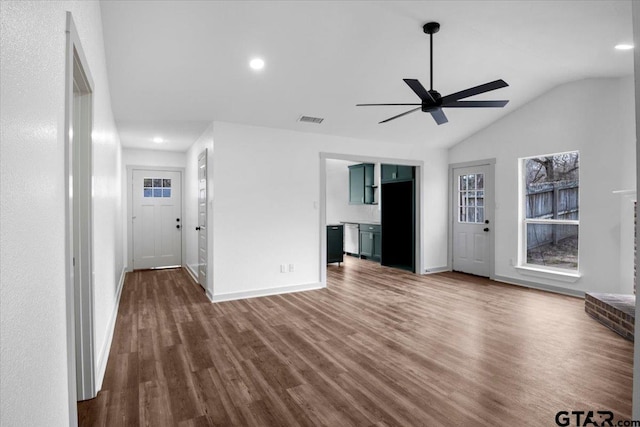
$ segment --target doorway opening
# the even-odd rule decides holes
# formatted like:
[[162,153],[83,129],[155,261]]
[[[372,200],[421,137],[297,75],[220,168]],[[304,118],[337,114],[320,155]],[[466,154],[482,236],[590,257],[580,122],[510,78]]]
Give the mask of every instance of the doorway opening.
[[93,81],[70,13],[67,13],[67,31],[65,114],[65,131],[66,231],[67,240],[66,257],[68,356],[70,407],[70,415],[75,423],[76,401],[90,399],[97,395],[95,368],[93,323],[94,319],[93,307],[92,226],[92,155]]
[[[383,265],[419,273],[423,271],[422,250],[422,200],[420,192],[423,162],[413,160],[382,158],[367,156],[321,153],[320,158],[320,264],[321,284],[326,285],[327,261],[335,260],[333,252],[329,254],[326,248],[334,248],[328,241],[329,228],[344,225],[343,255],[367,259]],[[363,182],[364,188],[360,190],[353,180],[358,178],[364,173]]]

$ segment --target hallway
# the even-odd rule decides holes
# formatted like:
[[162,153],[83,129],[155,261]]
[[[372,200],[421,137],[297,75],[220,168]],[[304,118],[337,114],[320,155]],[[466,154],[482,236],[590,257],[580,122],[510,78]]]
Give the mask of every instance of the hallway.
[[396,425],[401,426],[504,425],[550,425],[559,410],[612,410],[618,419],[631,417],[632,345],[585,315],[582,299],[535,291],[454,273],[418,276],[347,256],[343,267],[329,266],[327,289],[213,304],[182,269],[133,272],[127,275],[103,388],[96,399],[78,404],[80,426],[150,425],[155,426],[254,425]]

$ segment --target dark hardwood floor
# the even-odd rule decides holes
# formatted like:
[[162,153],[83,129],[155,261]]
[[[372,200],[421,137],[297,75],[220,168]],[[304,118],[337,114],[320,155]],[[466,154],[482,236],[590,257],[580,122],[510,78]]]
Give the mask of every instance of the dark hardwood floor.
[[583,300],[498,283],[456,273],[419,276],[348,257],[342,267],[328,266],[328,289],[213,304],[183,270],[144,271],[127,274],[103,387],[95,399],[78,404],[80,426],[206,426],[210,425],[283,426],[554,426],[557,411],[613,410],[616,421],[631,417],[632,363],[633,345],[585,315]]

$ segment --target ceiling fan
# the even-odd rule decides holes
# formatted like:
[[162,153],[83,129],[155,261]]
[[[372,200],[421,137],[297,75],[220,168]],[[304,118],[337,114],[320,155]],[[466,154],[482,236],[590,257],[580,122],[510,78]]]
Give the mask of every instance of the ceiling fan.
[[433,34],[437,33],[440,28],[440,24],[436,22],[428,22],[423,27],[424,33],[429,34],[430,38],[430,90],[427,91],[417,79],[403,79],[406,84],[412,89],[421,100],[421,103],[399,103],[377,104],[358,104],[355,106],[419,106],[410,110],[379,122],[381,124],[409,114],[419,110],[430,113],[438,125],[447,123],[448,119],[442,109],[445,108],[502,108],[510,101],[506,100],[494,100],[460,101],[462,99],[508,86],[504,80],[500,79],[464,90],[442,97],[439,92],[433,90]]

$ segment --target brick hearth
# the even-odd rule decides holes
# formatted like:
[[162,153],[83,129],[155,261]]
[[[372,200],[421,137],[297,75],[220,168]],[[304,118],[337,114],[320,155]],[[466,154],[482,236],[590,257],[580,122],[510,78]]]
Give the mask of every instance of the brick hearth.
[[585,309],[586,313],[607,327],[630,341],[634,340],[635,297],[634,295],[610,294],[606,293],[586,293],[585,298]]

